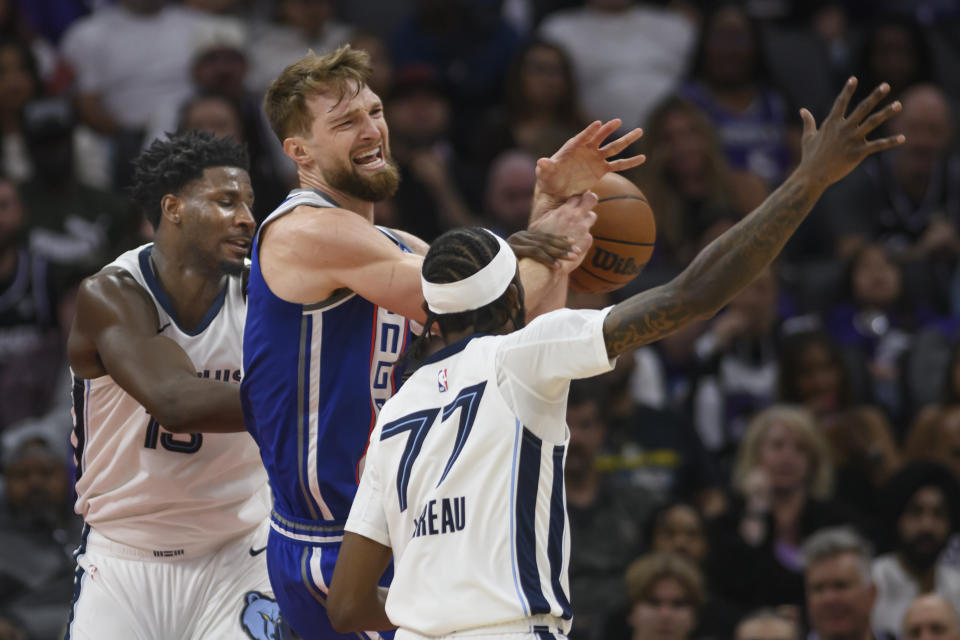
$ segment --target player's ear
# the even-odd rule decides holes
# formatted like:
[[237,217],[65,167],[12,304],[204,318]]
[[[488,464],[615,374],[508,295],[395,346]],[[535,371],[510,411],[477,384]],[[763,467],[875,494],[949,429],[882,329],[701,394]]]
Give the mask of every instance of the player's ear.
[[298,166],[305,165],[311,161],[304,139],[298,136],[285,138],[283,142],[283,149],[286,155],[290,157]]
[[183,205],[182,199],[173,194],[165,194],[161,199],[160,205],[161,207],[161,218],[167,219],[171,223],[175,225],[179,225],[181,221]]

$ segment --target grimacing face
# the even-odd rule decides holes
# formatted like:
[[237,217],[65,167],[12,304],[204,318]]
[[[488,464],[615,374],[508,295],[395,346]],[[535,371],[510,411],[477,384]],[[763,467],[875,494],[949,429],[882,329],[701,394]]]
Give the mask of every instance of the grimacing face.
[[307,103],[314,117],[308,137],[302,139],[306,150],[324,182],[334,189],[366,202],[377,202],[393,196],[399,183],[399,173],[391,158],[389,143],[389,133],[381,100],[370,88],[364,85],[356,95],[349,86],[342,97],[335,93],[319,94],[308,98]]

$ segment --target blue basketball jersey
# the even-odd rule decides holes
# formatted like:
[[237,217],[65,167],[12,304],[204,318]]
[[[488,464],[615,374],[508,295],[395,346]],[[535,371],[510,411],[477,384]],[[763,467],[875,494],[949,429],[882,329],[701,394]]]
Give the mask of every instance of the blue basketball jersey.
[[[315,190],[297,189],[263,222],[254,243],[247,294],[248,305],[243,344],[244,375],[241,390],[246,427],[258,444],[274,494],[274,509],[279,515],[297,520],[324,521],[343,525],[355,495],[368,439],[381,406],[396,390],[400,375],[393,365],[411,339],[409,321],[345,289],[325,300],[311,305],[283,301],[270,290],[261,273],[258,256],[261,231],[274,220],[299,206],[317,207],[317,215],[323,215],[322,209],[338,206],[327,196]],[[384,228],[379,229],[403,250],[410,251],[399,238]]]

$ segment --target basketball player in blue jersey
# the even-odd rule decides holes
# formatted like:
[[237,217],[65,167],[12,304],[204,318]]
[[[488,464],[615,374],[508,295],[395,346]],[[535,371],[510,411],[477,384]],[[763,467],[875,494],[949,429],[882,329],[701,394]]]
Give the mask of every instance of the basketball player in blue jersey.
[[[524,292],[513,255],[500,240],[481,228],[449,231],[434,242],[423,263],[422,288],[428,311],[425,333],[436,321],[447,347],[429,356],[379,414],[329,592],[328,611],[335,628],[343,632],[373,627],[397,626],[396,640],[465,637],[480,639],[565,637],[572,617],[567,575],[569,542],[563,476],[568,430],[564,420],[570,380],[610,371],[617,356],[717,312],[773,260],[827,186],[842,178],[870,154],[903,143],[903,135],[869,141],[864,137],[900,109],[899,102],[873,112],[889,88],[885,83],[845,116],[856,82],[849,80],[819,130],[809,112],[803,109],[803,157],[794,174],[752,213],[704,249],[676,279],[603,310],[556,310],[523,326]],[[378,587],[378,578],[393,557],[394,575],[389,591]],[[596,203],[596,195],[587,192],[576,205],[586,211]]]
[[[242,395],[247,428],[258,442],[275,497],[267,555],[271,581],[284,617],[303,638],[338,638],[325,614],[325,599],[345,523],[363,467],[363,457],[379,408],[395,391],[399,376],[393,365],[411,338],[410,323],[424,321],[419,272],[427,245],[411,235],[373,225],[373,204],[394,194],[399,177],[390,157],[388,132],[380,99],[366,86],[370,71],[368,54],[346,47],[326,56],[310,55],[287,68],[267,89],[265,111],[286,152],[297,163],[300,185],[262,224],[253,248],[244,341],[244,376]],[[580,192],[606,172],[638,165],[643,157],[607,161],[641,135],[638,129],[601,148],[601,143],[620,123],[594,124],[567,144],[563,154],[542,164],[544,186],[535,213],[537,230],[568,238],[575,248],[589,240],[589,213],[565,201],[565,193],[587,179]],[[529,260],[520,260],[520,272],[531,306],[548,305],[560,278],[559,271]]]
[[140,639],[279,638],[282,631],[278,607],[272,596],[263,552],[267,537],[270,493],[255,443],[244,430],[239,390],[245,305],[240,276],[255,231],[246,150],[231,139],[195,132],[153,143],[135,162],[134,197],[155,228],[155,241],[125,253],[81,284],[67,350],[73,375],[74,443],[77,469],[77,509],[86,525],[77,557],[75,592],[67,639]]

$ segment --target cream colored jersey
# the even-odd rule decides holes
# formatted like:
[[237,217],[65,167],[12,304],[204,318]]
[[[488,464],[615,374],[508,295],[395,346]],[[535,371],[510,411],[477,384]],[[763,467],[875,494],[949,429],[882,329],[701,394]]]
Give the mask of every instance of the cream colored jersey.
[[569,533],[562,470],[569,433],[564,419],[570,379],[597,375],[612,369],[601,330],[606,311],[573,311],[564,309],[541,316],[523,329],[505,336],[477,336],[449,345],[427,360],[383,407],[372,435],[365,468],[345,529],[393,548],[394,576],[386,603],[387,616],[401,629],[432,637],[487,627],[502,632],[557,630],[566,634],[572,614],[568,596]]
[[[246,433],[175,434],[165,430],[109,374],[89,380],[74,376],[73,407],[75,426],[72,436],[77,472],[75,509],[94,530],[113,541],[152,552],[157,557],[179,556],[187,550],[213,549],[238,536],[250,533],[269,516],[270,496],[267,477],[253,439]],[[178,343],[194,363],[198,375],[239,385],[241,379],[242,334],[245,311],[240,279],[233,276],[195,331],[185,331],[178,325],[173,308],[153,273],[149,259],[152,243],[125,253],[105,268],[118,267],[128,272],[152,298],[158,314],[157,332]]]

